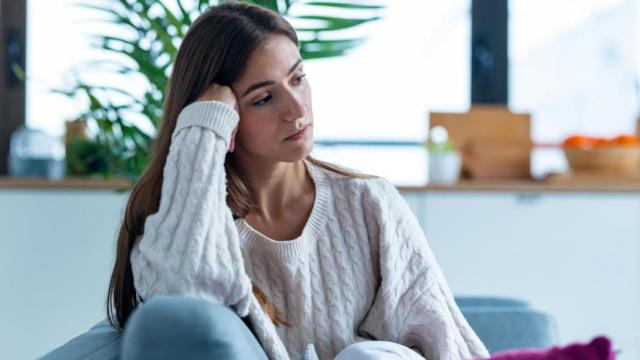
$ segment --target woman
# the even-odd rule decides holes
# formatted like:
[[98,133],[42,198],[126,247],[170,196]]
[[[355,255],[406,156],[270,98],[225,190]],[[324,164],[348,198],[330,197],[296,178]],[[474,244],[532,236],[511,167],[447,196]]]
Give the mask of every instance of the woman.
[[[320,359],[466,359],[488,355],[485,348],[462,316],[416,220],[397,190],[384,179],[354,173],[309,157],[313,144],[313,121],[310,86],[304,72],[295,31],[280,15],[250,4],[228,3],[210,8],[194,22],[182,42],[173,67],[162,124],[148,168],[133,189],[119,235],[117,257],[109,289],[109,318],[114,327],[126,327],[130,337],[145,326],[134,325],[138,310],[127,324],[131,312],[139,305],[141,315],[153,296],[168,295],[205,300],[210,304],[228,305],[238,314],[224,320],[230,324],[245,319],[270,359],[300,359],[311,344]],[[155,329],[170,326],[153,323]]]

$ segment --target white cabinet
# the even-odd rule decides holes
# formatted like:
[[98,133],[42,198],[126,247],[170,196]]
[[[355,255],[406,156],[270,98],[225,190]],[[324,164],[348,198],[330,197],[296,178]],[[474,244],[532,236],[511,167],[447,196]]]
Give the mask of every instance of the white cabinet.
[[106,293],[115,255],[115,240],[122,210],[126,200],[126,194],[107,191],[17,190],[0,190],[0,285],[0,359],[33,359],[62,344],[72,337],[85,331],[92,325],[105,318]]
[[[539,195],[521,195],[503,192],[498,193],[430,192],[426,193],[403,193],[417,216],[454,292],[458,294],[515,296],[531,301],[534,306],[553,315],[557,320],[563,342],[588,340],[598,334],[612,336],[616,348],[622,348],[621,360],[640,359],[640,248],[640,195],[546,193]],[[35,358],[83,331],[104,317],[106,290],[113,262],[116,234],[128,194],[108,191],[17,190],[0,189],[0,344],[0,358],[13,359]]]
[[612,338],[616,349],[622,349],[619,360],[634,360],[640,357],[640,195],[606,193],[547,193],[537,194],[433,192],[429,193],[406,193],[405,197],[419,219],[434,252],[454,292],[459,294],[515,296],[531,301],[534,306],[553,315],[557,321],[562,342],[586,341],[597,335],[603,334]]

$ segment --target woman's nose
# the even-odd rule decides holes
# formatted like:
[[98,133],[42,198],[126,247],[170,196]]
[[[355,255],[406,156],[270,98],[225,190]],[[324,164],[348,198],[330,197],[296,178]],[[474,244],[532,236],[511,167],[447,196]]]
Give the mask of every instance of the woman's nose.
[[305,106],[299,97],[294,94],[290,95],[289,107],[285,116],[285,121],[292,121],[296,120],[305,116],[306,112]]

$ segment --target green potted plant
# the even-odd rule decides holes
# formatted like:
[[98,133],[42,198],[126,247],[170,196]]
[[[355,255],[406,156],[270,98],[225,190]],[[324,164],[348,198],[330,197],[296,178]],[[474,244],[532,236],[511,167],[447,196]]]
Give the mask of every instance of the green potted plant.
[[[127,113],[135,112],[142,115],[155,130],[161,117],[163,102],[171,67],[177,53],[179,43],[192,22],[207,6],[217,4],[218,1],[197,0],[191,8],[185,7],[182,0],[171,0],[174,6],[169,7],[167,0],[102,0],[89,2],[85,1],[79,5],[107,16],[107,21],[133,35],[128,37],[105,34],[95,35],[95,46],[105,51],[119,55],[122,61],[93,61],[92,65],[107,66],[116,73],[142,77],[147,83],[144,95],[137,96],[119,88],[86,83],[76,79],[71,87],[54,91],[67,97],[83,98],[88,105],[78,116],[79,121],[84,121],[94,129],[88,136],[71,139],[67,142],[68,171],[75,174],[111,176],[126,176],[134,181],[146,165],[154,136],[128,120]],[[280,13],[291,21],[300,37],[300,51],[303,59],[316,59],[340,56],[361,44],[365,38],[342,38],[340,32],[377,20],[383,6],[372,2],[331,0],[323,1],[255,0],[248,1]],[[122,100],[117,103],[110,101],[110,94],[117,94]],[[344,15],[324,15],[328,11],[338,11]]]

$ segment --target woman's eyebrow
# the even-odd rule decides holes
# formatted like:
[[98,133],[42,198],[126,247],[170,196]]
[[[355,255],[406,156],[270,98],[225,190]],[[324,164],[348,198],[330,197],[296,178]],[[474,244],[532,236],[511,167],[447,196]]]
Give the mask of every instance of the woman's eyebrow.
[[[263,81],[254,84],[248,87],[246,91],[243,93],[241,97],[244,97],[254,90],[258,88],[275,84],[275,82],[273,81]],[[289,69],[287,75],[291,74],[297,67],[302,61],[302,59],[298,59]]]

